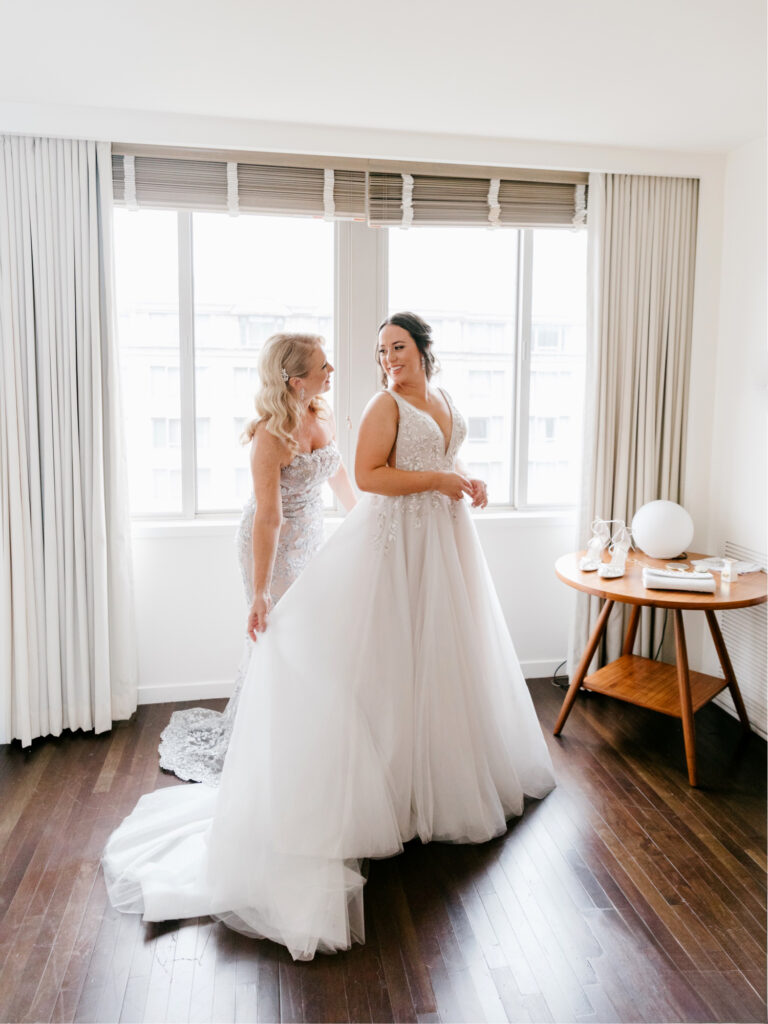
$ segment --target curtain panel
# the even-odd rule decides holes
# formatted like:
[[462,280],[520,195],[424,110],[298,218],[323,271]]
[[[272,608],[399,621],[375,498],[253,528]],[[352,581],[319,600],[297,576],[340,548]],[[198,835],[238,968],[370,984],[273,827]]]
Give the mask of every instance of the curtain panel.
[[111,231],[112,185],[110,146],[102,143],[7,136],[0,138],[0,743],[17,738],[26,746],[35,738],[68,729],[107,730],[114,719],[128,717],[136,708],[137,682],[125,465],[122,446],[116,337],[113,320],[112,240]]
[[[624,520],[628,526],[638,508],[655,498],[680,502],[686,437],[699,180],[616,174],[589,175],[587,370],[582,496],[578,519],[578,544],[583,547],[590,535],[593,518]],[[599,615],[599,599],[579,593],[571,627],[568,674],[572,675]],[[662,612],[644,608],[637,642],[643,655],[653,657],[661,640]],[[596,655],[600,662],[614,660],[620,654],[627,611],[622,605],[623,616],[613,609],[601,650]]]

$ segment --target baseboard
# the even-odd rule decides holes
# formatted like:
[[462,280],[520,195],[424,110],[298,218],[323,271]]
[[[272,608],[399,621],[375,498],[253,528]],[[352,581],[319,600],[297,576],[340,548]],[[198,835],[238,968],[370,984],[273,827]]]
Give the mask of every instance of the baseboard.
[[524,661],[521,662],[521,668],[526,679],[531,679],[552,677],[556,669],[560,668],[559,674],[565,675],[566,666],[561,659],[544,659]]
[[[170,684],[159,684],[138,686],[138,705],[213,699],[218,698],[227,698],[232,694],[233,680],[220,680]],[[563,660],[547,659],[520,662],[523,673],[526,679],[550,677]]]
[[231,695],[233,687],[233,679],[218,681],[204,681],[185,683],[145,685],[138,688],[138,705],[214,699],[219,698],[227,698]]

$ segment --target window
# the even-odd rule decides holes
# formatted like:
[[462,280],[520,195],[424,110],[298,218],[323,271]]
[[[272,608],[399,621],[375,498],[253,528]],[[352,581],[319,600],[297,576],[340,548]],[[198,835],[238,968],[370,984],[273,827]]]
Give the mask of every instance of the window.
[[558,228],[490,231],[484,227],[427,227],[372,229],[361,223],[328,223],[318,218],[155,210],[115,210],[117,292],[132,515],[191,516],[238,511],[251,486],[247,449],[239,441],[253,414],[260,348],[268,336],[278,330],[310,331],[326,336],[335,374],[337,437],[350,467],[360,414],[375,387],[372,333],[383,309],[414,309],[432,323],[441,370],[435,382],[450,391],[469,428],[461,459],[488,483],[491,504],[524,508],[567,506],[575,502],[580,447],[585,341],[586,232]]
[[537,324],[533,326],[533,347],[535,352],[555,351],[559,351],[561,344],[561,335],[560,330],[556,327]]
[[485,228],[425,228],[389,231],[389,309],[416,309],[432,324],[441,371],[437,381],[449,390],[469,423],[464,461],[484,469],[491,504],[530,507],[572,504],[576,499],[581,427],[581,398],[585,349],[586,233],[555,229],[489,231]]
[[132,211],[117,208],[114,215],[119,335],[128,444],[131,512],[135,515],[168,514],[190,516],[203,512],[233,511],[239,508],[251,485],[247,451],[239,439],[254,413],[253,398],[258,385],[258,354],[265,339],[278,330],[319,333],[333,346],[334,256],[334,226],[318,219],[275,217],[146,210]]
[[[530,386],[526,423],[529,428],[527,442],[522,438],[527,470],[521,486],[521,500],[529,506],[570,505],[577,500],[581,450],[586,329],[586,233],[558,230],[538,230],[532,232],[532,272],[530,300],[533,336],[545,339],[545,344],[533,344],[528,367]],[[550,345],[549,341],[556,337],[558,342]]]

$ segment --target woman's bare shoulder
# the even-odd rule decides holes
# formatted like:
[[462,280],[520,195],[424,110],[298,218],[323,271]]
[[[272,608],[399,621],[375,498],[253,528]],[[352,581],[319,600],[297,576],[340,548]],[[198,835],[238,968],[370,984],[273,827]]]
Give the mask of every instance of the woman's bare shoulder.
[[397,402],[394,397],[389,391],[384,390],[378,392],[369,400],[364,411],[364,416],[371,414],[377,417],[388,418],[394,420],[398,419],[398,407]]
[[250,456],[252,463],[257,462],[264,464],[274,464],[283,465],[291,461],[291,452],[285,441],[277,437],[267,429],[265,421],[261,420],[256,424],[251,442]]

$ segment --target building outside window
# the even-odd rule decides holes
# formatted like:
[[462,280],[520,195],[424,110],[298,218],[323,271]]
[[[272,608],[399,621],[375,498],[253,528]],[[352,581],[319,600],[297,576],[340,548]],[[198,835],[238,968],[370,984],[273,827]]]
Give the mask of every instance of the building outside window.
[[[117,297],[132,514],[188,516],[237,511],[251,486],[247,452],[238,439],[254,414],[253,399],[258,383],[258,354],[265,339],[279,329],[323,334],[337,371],[331,402],[343,397],[345,414],[337,409],[337,422],[346,430],[346,409],[363,407],[373,390],[372,339],[354,337],[336,354],[335,337],[350,337],[350,310],[360,301],[355,293],[341,303],[337,275],[350,270],[339,262],[339,240],[351,231],[374,231],[361,225],[335,225],[318,219],[119,209],[115,211]],[[585,331],[586,236],[584,231],[419,227],[386,231],[388,256],[381,279],[389,310],[414,309],[431,323],[441,370],[433,383],[448,390],[469,424],[462,460],[487,481],[492,505],[525,508],[568,506],[575,502],[580,449]]]

